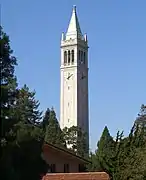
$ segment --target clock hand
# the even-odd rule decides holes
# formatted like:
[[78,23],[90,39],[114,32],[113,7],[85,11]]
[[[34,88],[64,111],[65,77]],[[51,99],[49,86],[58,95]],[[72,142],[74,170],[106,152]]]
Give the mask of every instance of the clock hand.
[[69,81],[70,76],[69,74],[67,78]]
[[67,78],[69,81],[70,78],[73,74],[72,74],[68,76]]

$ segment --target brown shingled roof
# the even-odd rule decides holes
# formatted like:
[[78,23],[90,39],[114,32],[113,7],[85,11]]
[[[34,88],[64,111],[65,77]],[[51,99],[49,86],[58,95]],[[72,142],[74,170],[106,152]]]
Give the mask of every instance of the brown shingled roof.
[[109,180],[109,177],[107,173],[103,172],[90,172],[86,173],[55,173],[45,174],[47,175],[43,177],[43,180]]

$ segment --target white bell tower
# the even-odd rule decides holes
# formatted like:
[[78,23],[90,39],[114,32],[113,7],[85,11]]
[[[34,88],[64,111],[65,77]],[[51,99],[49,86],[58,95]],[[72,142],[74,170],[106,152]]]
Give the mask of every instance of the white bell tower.
[[[62,33],[61,44],[61,63],[60,70],[61,76],[60,109],[60,124],[61,128],[75,126],[81,127],[82,131],[86,132],[89,139],[89,131],[88,98],[88,44],[87,37],[86,33],[83,37],[77,16],[76,10],[76,6],[74,6],[73,9],[71,19],[69,24],[68,29],[66,34]],[[89,144],[89,140],[88,141]]]

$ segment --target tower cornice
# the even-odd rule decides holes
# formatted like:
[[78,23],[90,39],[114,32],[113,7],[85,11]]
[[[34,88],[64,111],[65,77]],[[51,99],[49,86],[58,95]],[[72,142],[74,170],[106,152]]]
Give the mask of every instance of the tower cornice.
[[71,40],[67,40],[61,41],[61,47],[62,47],[76,46],[77,45],[85,49],[88,49],[89,47],[87,42],[83,40],[77,39],[69,39]]

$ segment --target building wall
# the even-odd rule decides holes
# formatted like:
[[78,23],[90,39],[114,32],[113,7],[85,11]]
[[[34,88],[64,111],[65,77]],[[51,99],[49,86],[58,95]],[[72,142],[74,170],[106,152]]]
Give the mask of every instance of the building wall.
[[78,172],[79,172],[79,164],[81,164],[81,160],[80,162],[79,160],[68,155],[65,155],[65,154],[54,151],[52,149],[48,149],[50,150],[44,152],[43,155],[43,157],[48,165],[55,164],[56,168],[56,173],[59,173],[64,172],[64,164],[68,164],[69,166],[69,172],[73,173]]

